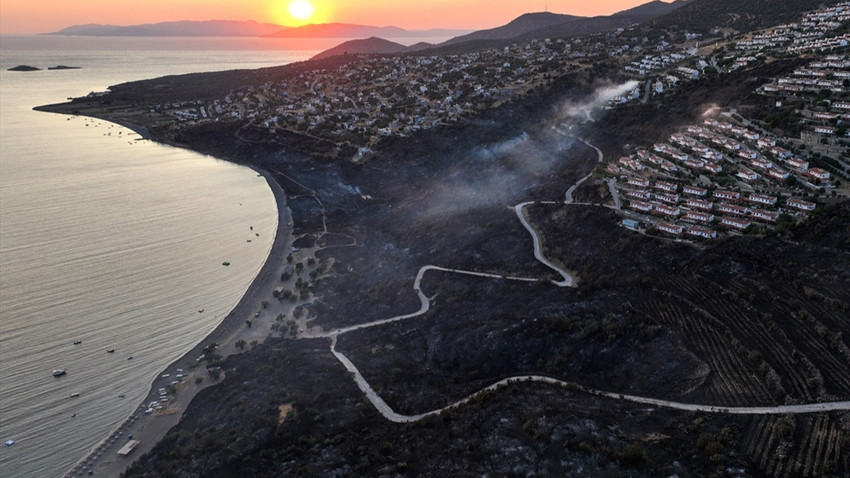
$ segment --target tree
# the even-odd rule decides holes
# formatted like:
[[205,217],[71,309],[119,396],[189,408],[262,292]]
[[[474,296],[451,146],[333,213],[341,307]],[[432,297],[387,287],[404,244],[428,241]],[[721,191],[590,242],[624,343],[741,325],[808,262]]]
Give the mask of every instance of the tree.
[[246,344],[245,340],[241,339],[235,343],[235,346],[241,350],[243,350],[246,345]]

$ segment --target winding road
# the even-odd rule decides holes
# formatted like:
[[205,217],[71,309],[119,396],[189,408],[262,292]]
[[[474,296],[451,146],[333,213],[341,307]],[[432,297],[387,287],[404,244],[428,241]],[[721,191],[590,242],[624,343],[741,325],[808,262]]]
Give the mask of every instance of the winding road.
[[[825,402],[794,405],[736,407],[687,403],[605,391],[583,387],[578,384],[540,375],[519,375],[500,380],[466,397],[441,408],[414,415],[405,415],[397,413],[378,395],[351,360],[336,349],[338,336],[351,332],[415,318],[429,311],[432,298],[427,297],[422,291],[420,285],[425,274],[430,271],[437,271],[503,280],[531,282],[540,282],[546,279],[507,276],[496,274],[445,268],[435,265],[427,265],[420,268],[414,281],[413,288],[420,300],[420,309],[414,312],[368,323],[337,329],[331,332],[306,333],[302,338],[331,338],[330,351],[352,375],[356,384],[374,407],[387,420],[397,423],[415,422],[432,415],[465,405],[480,395],[494,391],[504,386],[522,382],[538,382],[567,388],[572,391],[613,399],[677,410],[721,414],[756,415],[803,414],[850,410],[850,401]],[[559,204],[556,202],[524,202],[513,207],[519,220],[532,237],[535,258],[543,264],[559,273],[564,280],[550,282],[559,287],[578,287],[574,276],[545,257],[542,252],[539,235],[525,217],[525,208],[532,204]],[[592,173],[579,180],[568,189],[565,196],[564,205],[579,205],[573,202],[572,193],[584,182],[591,177]],[[599,163],[603,162],[603,153],[598,148],[583,140],[578,140],[597,151]],[[620,208],[618,197],[613,190],[614,208]]]

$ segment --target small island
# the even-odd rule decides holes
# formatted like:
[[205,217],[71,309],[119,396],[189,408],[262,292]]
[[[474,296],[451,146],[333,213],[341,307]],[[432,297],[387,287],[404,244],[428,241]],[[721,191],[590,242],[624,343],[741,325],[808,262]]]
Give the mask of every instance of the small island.
[[27,65],[18,65],[20,66],[13,67],[8,69],[8,71],[16,71],[25,72],[36,71],[40,71],[40,68],[35,67]]
[[[42,71],[42,69],[37,67],[26,65],[20,65],[15,67],[9,68],[8,71],[16,71],[25,72],[38,71]],[[61,65],[49,67],[48,66],[47,70],[69,70],[80,69],[82,67]]]

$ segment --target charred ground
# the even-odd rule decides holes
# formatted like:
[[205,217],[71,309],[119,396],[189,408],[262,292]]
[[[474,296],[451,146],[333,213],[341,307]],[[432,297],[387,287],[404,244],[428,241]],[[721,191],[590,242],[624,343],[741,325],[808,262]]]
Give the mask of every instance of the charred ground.
[[[184,131],[169,141],[271,171],[287,192],[298,244],[327,246],[317,257],[333,264],[331,276],[312,282],[311,324],[328,329],[391,317],[418,309],[412,281],[420,267],[427,265],[554,280],[557,275],[534,258],[531,239],[512,208],[524,201],[553,201],[528,207],[528,216],[542,238],[546,255],[577,274],[577,289],[430,272],[421,290],[435,299],[431,311],[415,319],[343,335],[337,344],[389,404],[400,413],[421,413],[450,404],[506,376],[535,373],[608,391],[724,406],[796,403],[850,398],[847,337],[850,303],[849,204],[834,205],[783,236],[729,238],[699,248],[637,235],[618,226],[618,217],[605,207],[562,204],[565,190],[596,167],[596,152],[581,142],[554,132],[559,102],[579,99],[592,88],[583,80],[573,77],[473,120],[381,145],[372,159],[359,163],[329,159],[328,146],[299,137],[271,137],[245,124],[220,124]],[[585,394],[573,389],[529,383],[513,384],[437,416],[407,426],[390,423],[378,414],[330,352],[328,339],[290,340],[276,338],[223,362],[227,379],[194,400],[184,419],[152,453],[142,458],[125,476],[646,476],[670,475],[847,476],[848,414],[842,413],[789,416],[730,416],[668,411]],[[747,93],[751,86],[728,78],[714,90],[711,83],[663,99],[671,114],[659,114],[657,105],[632,108],[583,128],[581,134],[611,153],[628,143],[649,143],[700,113],[705,102],[733,99],[743,111],[758,100]],[[603,200],[592,181],[575,194],[584,201]],[[292,405],[293,411],[280,422],[280,405]],[[778,63],[764,68],[787,69],[795,65]]]

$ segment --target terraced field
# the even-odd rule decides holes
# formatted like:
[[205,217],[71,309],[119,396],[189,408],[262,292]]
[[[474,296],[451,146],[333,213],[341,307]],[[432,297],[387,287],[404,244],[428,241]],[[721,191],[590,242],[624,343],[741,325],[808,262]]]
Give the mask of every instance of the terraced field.
[[[587,284],[600,284],[610,294],[613,289],[627,297],[642,322],[675,332],[687,349],[707,365],[710,371],[704,383],[685,398],[690,402],[734,406],[779,405],[850,399],[850,357],[846,340],[850,327],[850,257],[846,225],[850,214],[850,206],[843,204],[831,209],[827,225],[818,226],[818,217],[785,238],[735,238],[698,249],[632,234],[622,228],[606,227],[597,216],[550,206],[534,209],[532,219],[546,231],[549,253],[576,250],[588,251],[577,258],[562,252],[561,260]],[[742,430],[739,449],[765,476],[847,476],[850,417],[845,413],[828,413],[803,416],[753,417]],[[817,237],[808,237],[804,231],[827,231]],[[642,279],[618,282],[617,277],[633,277],[633,273]],[[573,227],[581,220],[586,227]],[[620,253],[609,255],[610,247]]]

